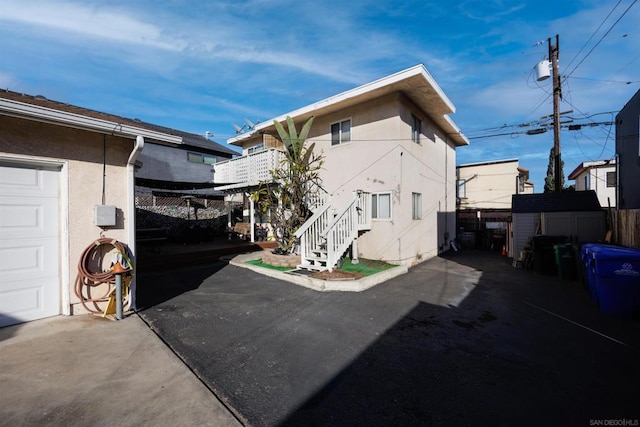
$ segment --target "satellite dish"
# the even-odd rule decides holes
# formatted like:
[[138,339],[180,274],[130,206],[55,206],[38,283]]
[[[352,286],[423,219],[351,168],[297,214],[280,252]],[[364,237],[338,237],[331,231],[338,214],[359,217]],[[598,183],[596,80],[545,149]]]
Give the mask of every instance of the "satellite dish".
[[242,133],[245,127],[245,125],[244,125],[241,127],[234,123],[232,123],[233,126],[235,130],[236,134],[241,133]]
[[249,129],[252,130],[255,128],[255,124],[250,121],[249,119],[245,118],[244,120]]

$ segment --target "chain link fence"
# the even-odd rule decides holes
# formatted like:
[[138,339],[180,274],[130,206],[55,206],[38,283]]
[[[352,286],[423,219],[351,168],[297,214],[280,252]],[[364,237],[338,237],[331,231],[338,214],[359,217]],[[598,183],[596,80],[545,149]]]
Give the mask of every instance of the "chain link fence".
[[209,241],[224,235],[227,228],[229,208],[232,210],[232,217],[242,215],[242,203],[227,203],[218,196],[208,196],[200,194],[172,193],[153,190],[144,187],[136,186],[136,194],[135,198],[137,239],[141,241],[165,238],[172,241],[187,243],[188,242]]

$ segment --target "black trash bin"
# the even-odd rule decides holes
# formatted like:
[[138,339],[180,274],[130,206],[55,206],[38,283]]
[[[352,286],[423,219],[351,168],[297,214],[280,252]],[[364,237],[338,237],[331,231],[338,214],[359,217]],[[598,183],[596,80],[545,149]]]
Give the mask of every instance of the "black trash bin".
[[575,260],[575,250],[574,245],[567,243],[562,243],[554,245],[555,259],[559,277],[564,280],[570,280],[572,281],[577,279],[577,274]]
[[556,263],[556,251],[554,246],[562,243],[566,243],[568,237],[564,236],[558,236],[538,235],[533,237],[532,241],[534,262],[534,271],[539,274],[548,275],[558,275],[558,269]]

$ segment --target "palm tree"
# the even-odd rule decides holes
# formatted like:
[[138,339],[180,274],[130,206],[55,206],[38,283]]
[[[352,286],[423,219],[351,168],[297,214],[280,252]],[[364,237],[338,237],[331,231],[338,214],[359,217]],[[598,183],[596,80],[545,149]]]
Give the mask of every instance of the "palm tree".
[[295,232],[312,214],[307,202],[307,193],[321,188],[319,174],[323,161],[323,156],[314,153],[315,142],[306,147],[305,142],[312,125],[314,117],[309,117],[298,134],[293,118],[286,116],[287,130],[280,122],[274,121],[274,125],[285,148],[285,157],[280,168],[270,171],[274,182],[262,182],[258,191],[252,194],[253,200],[258,202],[259,208],[264,212],[270,212],[270,221],[278,246],[275,252],[285,254],[290,253],[295,243]]

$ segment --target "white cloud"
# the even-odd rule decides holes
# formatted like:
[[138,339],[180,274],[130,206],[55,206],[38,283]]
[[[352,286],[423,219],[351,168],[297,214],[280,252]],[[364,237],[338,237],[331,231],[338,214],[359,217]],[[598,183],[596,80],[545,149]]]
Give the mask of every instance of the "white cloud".
[[144,45],[171,50],[182,50],[185,46],[184,42],[163,37],[161,29],[152,24],[141,21],[123,11],[113,8],[106,10],[100,7],[76,4],[67,2],[32,1],[26,2],[19,0],[3,0],[2,14],[0,14],[0,20],[12,21],[37,27],[46,27],[83,36],[128,43]]
[[[51,2],[41,1],[3,0],[1,20],[28,25],[47,38],[46,29],[58,30],[55,37],[66,43],[86,44],[85,39],[93,39],[107,43],[115,42],[134,53],[116,59],[127,61],[138,66],[143,66],[146,59],[150,60],[148,67],[158,69],[162,60],[152,51],[158,49],[165,53],[184,54],[201,58],[204,63],[227,61],[243,64],[255,64],[270,65],[293,69],[332,80],[355,84],[362,82],[366,75],[360,67],[344,67],[344,63],[334,59],[342,54],[340,49],[324,40],[320,34],[315,38],[301,38],[305,34],[327,30],[319,22],[313,23],[304,31],[300,31],[304,23],[296,28],[287,28],[265,17],[248,26],[244,15],[238,15],[240,9],[221,4],[215,4],[217,14],[212,21],[175,16],[154,15],[152,11],[147,14],[136,14],[136,10],[119,8],[109,5],[91,5],[62,1]],[[349,56],[353,64],[363,63],[380,54],[380,49],[387,44],[387,54],[397,53],[396,43],[376,38],[377,52],[372,54],[366,49],[353,50]],[[347,28],[333,23],[334,33],[324,33],[324,38],[341,37]],[[101,55],[118,55],[119,50],[103,49]],[[165,60],[164,68],[171,68],[176,60]],[[369,32],[368,36],[374,38],[377,34]],[[271,5],[260,1],[262,7]],[[287,42],[295,34],[296,40]]]
[[512,3],[501,0],[468,0],[459,4],[458,8],[465,16],[471,19],[490,23],[497,21],[507,16],[511,15],[525,7],[524,3],[517,4],[512,6],[504,3]]

